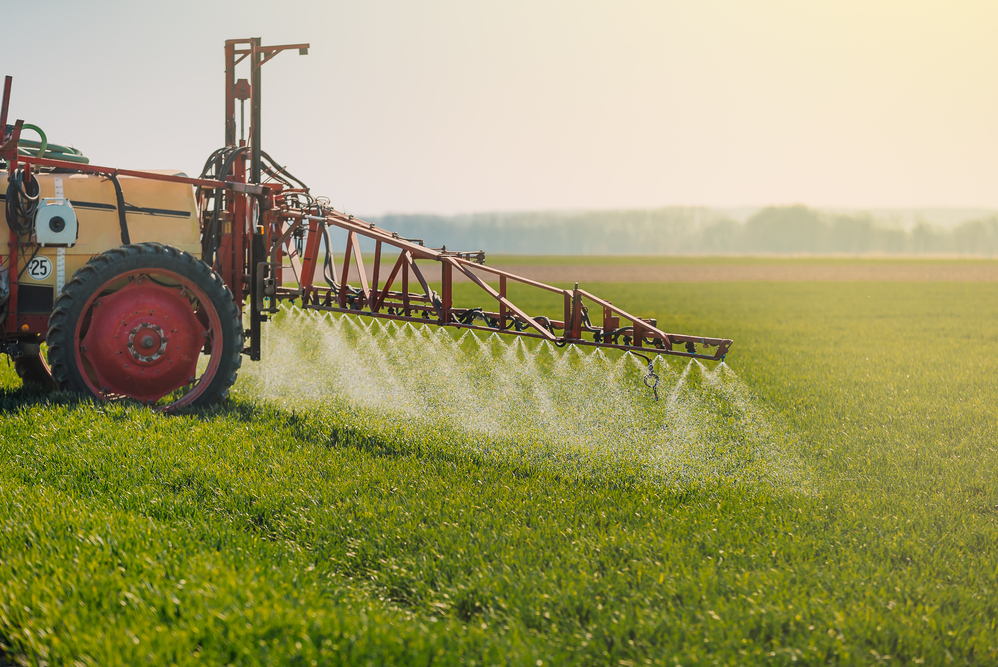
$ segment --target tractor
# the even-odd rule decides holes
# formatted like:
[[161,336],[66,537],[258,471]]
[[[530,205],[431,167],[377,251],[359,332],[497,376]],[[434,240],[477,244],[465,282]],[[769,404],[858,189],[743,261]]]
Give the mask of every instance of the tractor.
[[[20,120],[7,124],[13,78],[5,78],[0,124],[0,164],[9,181],[2,195],[9,234],[5,252],[0,246],[0,342],[23,382],[72,391],[99,401],[133,400],[163,411],[211,405],[226,396],[245,357],[260,360],[262,325],[289,302],[305,309],[543,339],[557,346],[580,345],[629,351],[647,360],[651,378],[653,354],[722,361],[732,340],[663,332],[655,319],[639,318],[582,289],[551,286],[485,265],[485,252],[437,249],[338,211],[273,159],[261,147],[261,73],[264,64],[285,50],[308,54],[309,44],[265,46],[258,37],[225,41],[225,138],[223,147],[211,153],[197,179],[176,170],[141,171],[95,166],[79,150],[49,143],[43,130]],[[530,315],[509,298],[506,287],[511,281],[555,294],[565,305],[559,317]],[[458,307],[453,300],[455,277],[473,282],[490,297],[491,307]],[[346,238],[342,255],[335,254],[331,234]],[[244,60],[250,79],[236,79],[236,70]],[[245,102],[251,107],[247,133]]]

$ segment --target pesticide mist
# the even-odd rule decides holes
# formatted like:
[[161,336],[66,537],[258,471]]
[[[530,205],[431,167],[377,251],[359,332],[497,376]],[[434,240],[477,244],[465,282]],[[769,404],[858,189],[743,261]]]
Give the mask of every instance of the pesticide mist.
[[660,401],[643,382],[648,364],[633,355],[571,347],[559,349],[546,342],[446,330],[436,327],[375,321],[290,309],[265,327],[263,362],[243,366],[235,391],[245,396],[293,408],[345,410],[387,428],[400,428],[412,438],[438,439],[441,433],[458,434],[461,447],[488,455],[515,457],[569,474],[600,469],[605,474],[639,474],[670,484],[689,485],[724,483],[759,485],[790,491],[802,491],[811,484],[794,437],[724,362],[711,369],[694,360],[657,358],[654,363]]

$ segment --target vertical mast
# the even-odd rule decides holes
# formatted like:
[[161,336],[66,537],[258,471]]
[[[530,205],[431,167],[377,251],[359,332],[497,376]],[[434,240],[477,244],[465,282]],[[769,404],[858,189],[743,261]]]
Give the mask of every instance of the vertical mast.
[[251,159],[250,182],[257,184],[261,183],[261,72],[264,54],[261,45],[261,38],[251,38],[251,45],[251,137],[250,141],[251,147]]

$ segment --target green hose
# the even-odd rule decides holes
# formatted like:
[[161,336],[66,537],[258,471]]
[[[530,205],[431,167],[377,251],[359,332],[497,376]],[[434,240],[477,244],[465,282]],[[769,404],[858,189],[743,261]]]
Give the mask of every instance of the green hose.
[[43,157],[48,146],[47,138],[44,132],[37,126],[26,123],[22,125],[22,130],[31,130],[37,133],[41,139],[41,145],[37,154]]
[[[43,157],[81,164],[89,164],[89,158],[79,154],[69,153],[62,153],[52,150],[52,146]],[[18,155],[27,156],[38,156],[37,150],[24,148],[19,145]]]
[[[82,156],[82,153],[77,149],[70,147],[49,143],[47,146],[47,152],[55,154],[71,154],[73,155]],[[22,139],[19,142],[19,147],[25,148],[36,149],[40,148],[42,142]]]
[[18,141],[18,154],[23,156],[48,158],[81,164],[89,164],[89,159],[83,155],[80,150],[70,147],[48,143],[45,133],[37,126],[30,124],[24,124],[21,129],[29,129],[34,131],[40,136],[41,142],[23,139]]

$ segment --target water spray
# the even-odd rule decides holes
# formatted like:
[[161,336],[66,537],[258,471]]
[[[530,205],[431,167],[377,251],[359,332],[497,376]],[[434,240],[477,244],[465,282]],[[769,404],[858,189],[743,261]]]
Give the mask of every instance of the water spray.
[[[640,470],[666,484],[686,485],[708,481],[763,483],[783,488],[804,483],[796,438],[727,365],[709,366],[698,361],[672,359],[644,351],[650,361],[574,345],[560,351],[553,343],[468,331],[457,333],[426,323],[388,322],[304,310],[295,307],[265,330],[264,362],[243,368],[234,391],[243,399],[264,401],[308,414],[331,414],[360,428],[373,429],[400,447],[422,448],[444,446],[472,451],[490,460],[517,460],[570,476],[598,465],[603,471]],[[644,400],[634,394],[642,377],[659,400]]]

